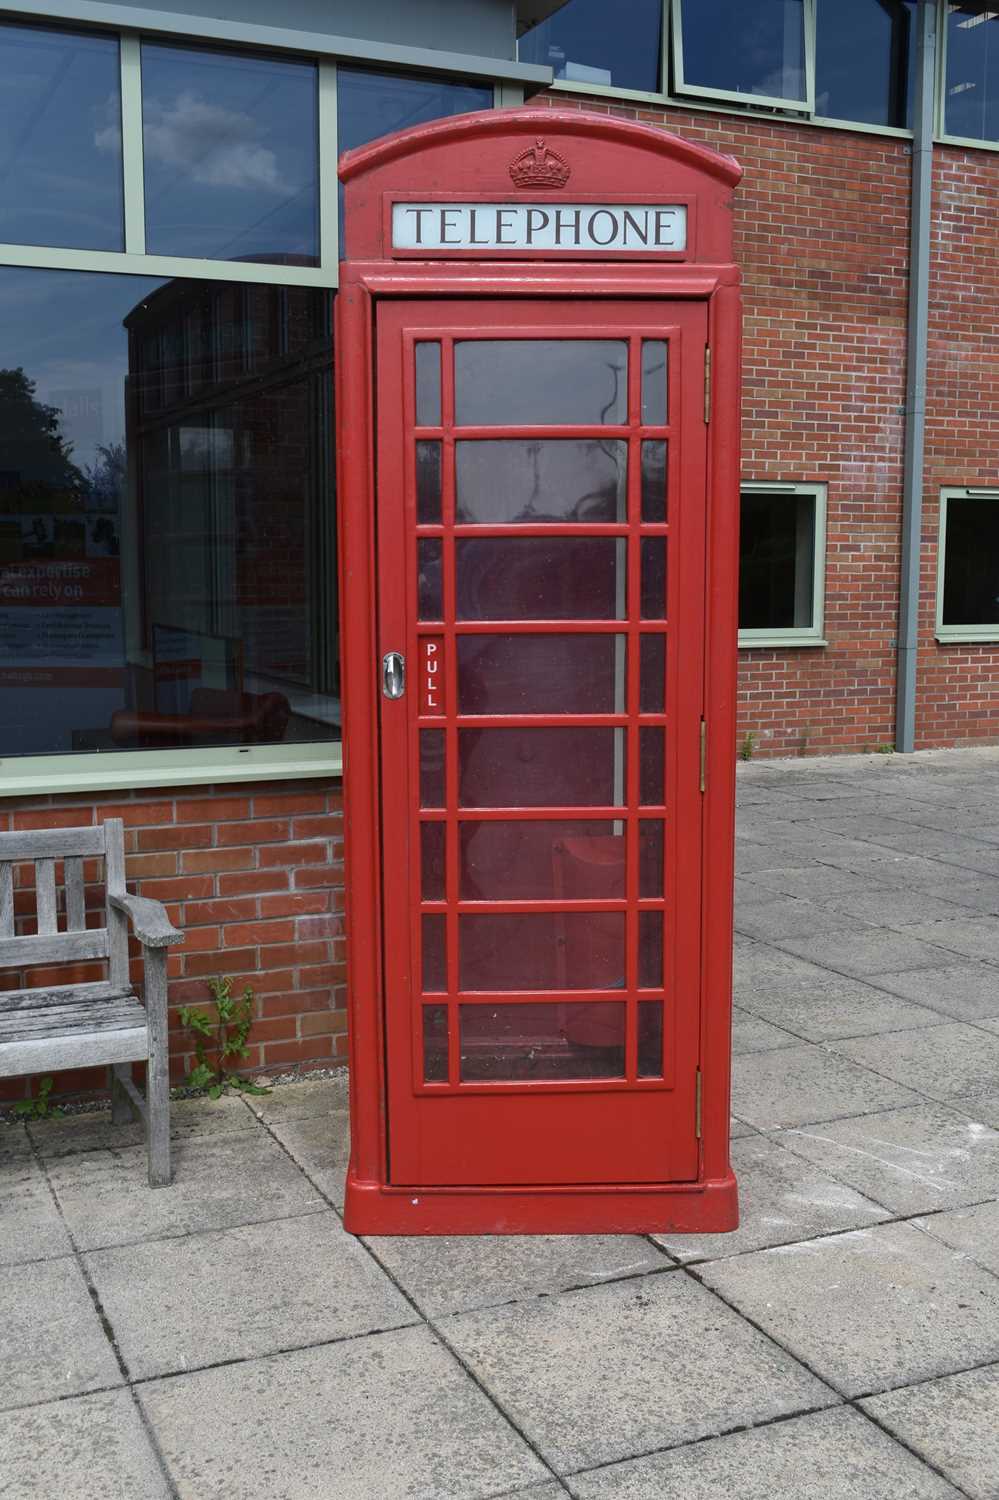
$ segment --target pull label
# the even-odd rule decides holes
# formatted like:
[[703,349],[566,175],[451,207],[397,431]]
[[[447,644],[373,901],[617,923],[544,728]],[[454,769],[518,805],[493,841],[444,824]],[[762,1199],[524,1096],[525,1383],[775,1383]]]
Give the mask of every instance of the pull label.
[[444,642],[442,637],[424,637],[421,641],[419,657],[420,667],[420,713],[425,716],[438,716],[445,714]]

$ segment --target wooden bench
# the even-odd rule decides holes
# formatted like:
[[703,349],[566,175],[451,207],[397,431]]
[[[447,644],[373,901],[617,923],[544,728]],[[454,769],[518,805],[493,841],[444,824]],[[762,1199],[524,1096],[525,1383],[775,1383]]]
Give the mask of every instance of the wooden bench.
[[[21,969],[104,960],[107,978],[99,981],[0,991],[0,1078],[97,1065],[111,1066],[112,1122],[123,1123],[135,1108],[146,1127],[150,1186],[167,1186],[171,1179],[170,1154],[167,995],[167,949],[184,936],[172,926],[161,903],[126,892],[122,819],[110,819],[96,827],[0,833],[0,967]],[[14,906],[15,866],[34,863],[37,932],[16,934]],[[84,860],[97,857],[105,859],[105,926],[86,926]],[[142,945],[144,961],[143,1006],[129,982],[129,925]],[[131,1080],[132,1062],[147,1061],[145,1099]],[[64,871],[64,930],[60,930],[56,878],[58,860]]]

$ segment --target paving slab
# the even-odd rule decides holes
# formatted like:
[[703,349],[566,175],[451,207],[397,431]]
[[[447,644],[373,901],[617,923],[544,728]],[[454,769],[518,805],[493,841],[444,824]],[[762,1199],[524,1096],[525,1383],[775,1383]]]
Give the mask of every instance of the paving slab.
[[856,926],[835,934],[817,934],[813,937],[780,939],[780,946],[783,950],[810,962],[837,972],[858,977],[899,970],[942,967],[953,963],[953,954],[913,936],[894,933],[884,929]]
[[999,1039],[980,1029],[963,1023],[948,1021],[938,1027],[830,1042],[830,1050],[897,1083],[939,1100],[991,1091],[999,1078]]
[[275,1137],[304,1172],[308,1174],[317,1189],[340,1209],[344,1204],[345,1178],[350,1152],[349,1122],[345,1113],[279,1122],[269,1126]]
[[947,920],[911,923],[903,930],[910,936],[930,942],[949,951],[954,955],[993,961],[999,960],[999,924],[993,916],[984,914],[962,914]]
[[961,1487],[961,1492],[975,1500],[995,1500],[999,1490],[999,1366],[994,1365],[871,1398],[863,1403],[864,1409]]
[[962,872],[957,871],[958,879],[952,880],[948,878],[943,889],[949,902],[960,907],[994,915],[999,913],[999,877],[984,875],[979,875],[971,879],[962,878]]
[[246,1103],[256,1116],[269,1124],[285,1120],[313,1118],[348,1110],[348,1073],[344,1070],[333,1078],[313,1080],[309,1079],[276,1086],[270,1095],[246,1096]]
[[0,1162],[12,1157],[23,1157],[31,1154],[31,1142],[24,1124],[13,1122],[0,1122]]
[[698,1268],[698,1276],[844,1394],[854,1397],[934,1377],[999,1359],[999,1279],[909,1223],[893,1223],[712,1262]]
[[0,1410],[121,1385],[121,1373],[75,1258],[67,1258],[5,1268],[0,1280]]
[[733,1008],[732,1029],[732,1054],[774,1050],[782,1047],[799,1045],[800,1038],[772,1023],[737,1006]]
[[570,1490],[577,1500],[717,1500],[730,1496],[742,1500],[839,1500],[858,1493],[865,1500],[956,1500],[960,1493],[855,1410],[821,1411],[748,1431],[720,1437],[570,1478]]
[[653,1239],[681,1262],[709,1260],[879,1222],[890,1216],[884,1208],[832,1178],[770,1138],[758,1136],[732,1143],[732,1163],[739,1185],[740,1227],[729,1234],[652,1235]]
[[999,1132],[980,1122],[970,1120],[956,1108],[925,1102],[915,1106],[781,1132],[779,1139],[787,1149],[806,1157],[824,1171],[900,1215],[933,1211],[978,1202],[999,1194]]
[[58,1495],[59,1500],[93,1500],[99,1495],[147,1500],[169,1500],[170,1490],[130,1393],[126,1389],[87,1395],[0,1414],[0,1496],[28,1498]]
[[174,1178],[172,1186],[152,1189],[147,1184],[145,1148],[130,1148],[119,1153],[100,1151],[57,1158],[49,1164],[50,1179],[78,1248],[84,1250],[292,1216],[325,1209],[325,1203],[282,1149],[256,1125],[250,1133],[190,1138],[177,1143],[174,1153]]
[[999,1276],[999,1202],[994,1200],[971,1207],[946,1211],[914,1221],[918,1226],[952,1248],[960,1251]]
[[743,997],[757,990],[764,991],[780,987],[800,988],[830,980],[830,974],[826,969],[785,952],[782,949],[737,935],[733,963],[734,986],[740,1003],[746,1003]]
[[920,927],[913,935],[925,935],[930,941],[934,940],[931,932],[922,933],[922,927],[961,918],[961,909],[946,899],[947,884],[942,880],[939,895],[921,891],[882,889],[877,892],[832,893],[826,900],[828,906],[844,914],[864,919],[870,925],[895,930]]
[[858,917],[834,908],[792,896],[782,896],[772,900],[752,903],[736,909],[735,922],[737,930],[749,936],[767,941],[778,938],[801,936],[821,932],[856,928]]
[[[30,1122],[28,1129],[32,1142],[39,1155],[46,1158],[102,1149],[120,1150],[130,1146],[145,1145],[145,1132],[141,1121],[129,1121],[119,1125],[112,1125],[110,1108],[47,1120]],[[170,1101],[170,1133],[174,1140],[238,1131],[246,1132],[252,1124],[246,1106],[239,1096],[226,1095],[215,1101],[201,1097]]]
[[946,967],[877,975],[876,982],[879,988],[911,1000],[957,1020],[974,1021],[984,1017],[999,1016],[999,970],[987,963],[966,960]]
[[984,1094],[972,1096],[957,1096],[949,1101],[950,1108],[959,1110],[973,1119],[999,1130],[999,1090]]
[[874,1033],[938,1025],[944,1018],[938,1010],[883,993],[880,988],[880,976],[873,985],[860,980],[828,974],[823,979],[805,984],[790,983],[769,988],[765,985],[738,994],[739,1004],[746,1010],[804,1040],[818,1042]]
[[233,1500],[235,1474],[246,1475],[252,1493],[278,1500],[415,1500],[475,1500],[502,1495],[551,1476],[443,1346],[424,1328],[412,1328],[150,1382],[137,1388],[181,1500]]
[[804,865],[785,869],[761,871],[749,878],[754,882],[754,899],[759,899],[761,891],[765,889],[790,896],[801,896],[814,902],[823,901],[832,894],[854,894],[877,893],[884,889],[883,882],[833,865]]
[[358,1240],[346,1233],[336,1215],[330,1209],[323,1213],[93,1252],[84,1259],[133,1380],[398,1327],[418,1321],[411,1306],[380,1270]]
[[882,1110],[887,1106],[919,1102],[919,1095],[821,1047],[805,1044],[777,1051],[744,1055],[733,1060],[732,1108],[739,1118],[761,1129],[784,1128]]
[[42,1170],[31,1156],[0,1157],[0,1266],[35,1260],[50,1259],[71,1253],[73,1247]]
[[669,1270],[671,1262],[644,1237],[624,1235],[497,1236],[379,1237],[369,1240],[371,1251],[429,1318],[556,1293],[564,1290]]
[[661,1275],[460,1315],[441,1323],[441,1332],[516,1425],[560,1473],[568,1473],[794,1412],[836,1403],[836,1395],[679,1269]]
[[755,1128],[740,1120],[733,1116],[730,1119],[730,1140],[734,1140],[749,1137],[757,1134]]

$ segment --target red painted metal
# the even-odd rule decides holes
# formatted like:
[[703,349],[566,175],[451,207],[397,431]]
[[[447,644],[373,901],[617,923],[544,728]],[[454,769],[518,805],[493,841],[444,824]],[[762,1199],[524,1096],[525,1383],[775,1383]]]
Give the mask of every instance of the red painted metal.
[[[731,263],[729,197],[740,170],[731,160],[641,126],[578,113],[524,110],[481,114],[405,132],[345,157],[347,247],[337,308],[340,543],[351,1026],[352,1150],[345,1211],[348,1228],[364,1233],[706,1231],[735,1227],[738,1209],[728,1150],[735,608],[738,476],[738,274]],[[552,194],[512,192],[508,168],[527,137],[544,136],[573,168],[572,201],[687,202],[691,232],[684,262],[552,261],[551,254],[472,260],[393,258],[386,235],[393,200],[539,201]],[[460,426],[455,423],[454,345],[480,339],[611,339],[628,344],[627,410],[618,426]],[[629,447],[626,512],[615,521],[456,522],[456,443],[545,437],[616,441]],[[614,619],[590,620],[583,586],[567,619],[462,619],[459,548],[471,539],[533,550],[561,539],[583,569],[585,539],[603,537],[627,559]],[[571,754],[554,741],[533,754],[535,782],[569,768],[597,784],[594,735],[614,735],[614,796],[561,805],[483,791],[481,734],[575,731]],[[612,634],[614,702],[516,704],[518,652],[587,651]],[[549,852],[501,869],[500,890],[464,890],[461,858],[490,827],[501,840],[504,824],[521,828],[516,848]],[[669,342],[669,426],[641,425],[641,340]],[[642,522],[638,456],[643,439],[669,442],[667,519]],[[441,347],[441,410],[416,427],[414,344],[430,339]],[[665,618],[641,619],[641,540],[667,548]],[[417,520],[415,441],[440,443],[442,511]],[[665,706],[640,713],[639,640],[665,641]],[[666,891],[642,889],[637,835],[643,819],[663,820]],[[537,1028],[540,1074],[492,1077],[505,1017],[521,1047]],[[639,730],[664,733],[659,802],[640,805]],[[411,684],[398,701],[380,696],[380,658],[389,649],[406,653]],[[420,807],[420,730],[445,752],[439,787]],[[663,935],[662,981],[639,972],[639,924],[652,922]],[[711,341],[715,379],[712,423],[704,418],[704,350]],[[425,606],[418,620],[417,547],[429,546]],[[708,723],[706,791],[701,792],[701,717]],[[491,991],[473,987],[488,964],[501,979]],[[462,647],[488,666],[460,673]],[[512,922],[505,945],[482,923]],[[435,870],[421,890],[421,847]],[[657,1002],[666,1008],[661,1042],[654,1026]],[[471,747],[460,775],[458,738]],[[556,955],[534,971],[534,951]],[[544,1041],[555,1025],[561,1051]]]

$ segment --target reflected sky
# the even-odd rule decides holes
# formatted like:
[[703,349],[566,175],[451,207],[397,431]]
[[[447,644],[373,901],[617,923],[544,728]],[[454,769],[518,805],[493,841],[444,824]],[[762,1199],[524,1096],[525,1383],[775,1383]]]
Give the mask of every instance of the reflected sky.
[[683,68],[685,84],[797,101],[805,98],[803,0],[769,0],[764,4],[744,4],[739,0],[682,0]]
[[522,61],[552,67],[557,78],[655,92],[660,86],[662,0],[618,0],[611,10],[604,0],[572,0],[549,20],[532,29],[519,41],[519,56]]
[[0,30],[0,238],[1,242],[99,250],[123,250],[119,63],[117,39],[93,36],[76,36],[35,28],[4,25]]

